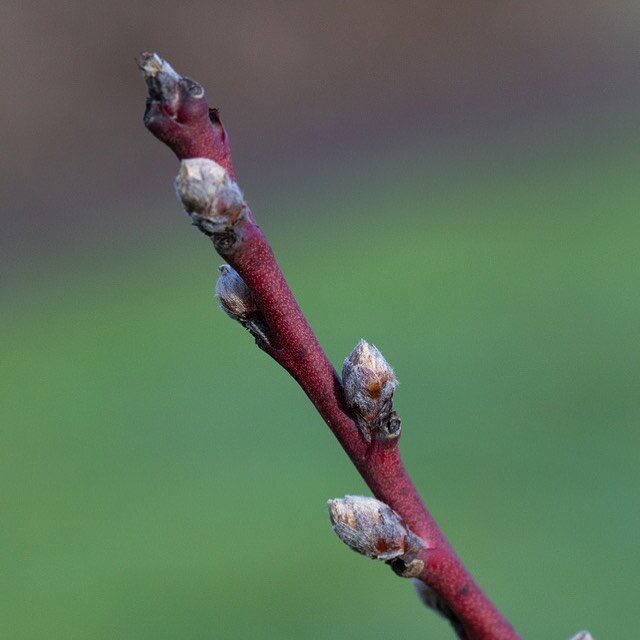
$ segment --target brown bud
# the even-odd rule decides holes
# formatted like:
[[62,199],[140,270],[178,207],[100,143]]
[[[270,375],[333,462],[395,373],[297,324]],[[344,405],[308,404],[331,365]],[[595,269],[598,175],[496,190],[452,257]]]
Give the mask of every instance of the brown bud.
[[242,194],[238,186],[230,177],[227,171],[221,166],[215,162],[204,158],[192,158],[181,161],[180,169],[175,181],[176,192],[186,211],[192,219],[195,226],[208,236],[225,232],[243,217],[246,207]]
[[[340,539],[353,550],[374,559],[389,561],[406,561],[403,568],[408,569],[408,563],[414,562],[419,564],[419,570],[423,568],[423,562],[414,558],[423,545],[421,540],[406,527],[401,517],[385,503],[369,497],[347,495],[342,499],[329,500],[327,504],[333,529]],[[414,563],[413,569],[418,569]]]
[[225,264],[219,267],[220,275],[216,284],[215,293],[221,308],[232,318],[238,321],[249,320],[255,318],[258,314],[258,310],[252,295],[248,287],[236,271],[230,266]]
[[380,436],[385,439],[399,437],[401,428],[401,421],[393,409],[392,401],[394,392],[398,382],[392,368],[376,347],[361,339],[343,364],[342,377],[345,399],[358,418],[359,425],[366,440],[371,441],[370,432],[377,429]]
[[256,304],[251,292],[242,278],[231,266],[225,264],[219,267],[220,275],[216,284],[215,293],[221,308],[227,315],[249,330],[259,344],[264,343],[269,344],[266,324],[261,313]]

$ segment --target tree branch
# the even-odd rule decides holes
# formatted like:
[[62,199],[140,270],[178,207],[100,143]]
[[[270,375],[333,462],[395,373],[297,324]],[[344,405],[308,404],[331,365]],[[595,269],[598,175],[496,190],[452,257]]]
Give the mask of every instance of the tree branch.
[[[183,161],[176,183],[177,190],[194,224],[211,239],[217,252],[234,268],[251,298],[251,304],[234,305],[232,300],[225,310],[250,330],[261,348],[289,372],[308,396],[375,496],[397,514],[410,533],[421,541],[417,548],[412,548],[411,571],[406,563],[393,567],[397,572],[415,578],[423,585],[422,598],[451,620],[460,637],[469,640],[517,640],[518,635],[478,586],[456,555],[422,501],[401,460],[398,444],[399,422],[391,405],[392,388],[386,387],[385,401],[369,417],[353,397],[347,402],[340,378],[326,356],[289,288],[264,235],[257,225],[236,184],[227,136],[216,110],[210,109],[203,90],[199,84],[176,73],[168,63],[154,54],[142,54],[139,64],[144,73],[149,91],[144,119],[146,127]],[[372,398],[377,398],[379,390],[371,385],[365,388]]]

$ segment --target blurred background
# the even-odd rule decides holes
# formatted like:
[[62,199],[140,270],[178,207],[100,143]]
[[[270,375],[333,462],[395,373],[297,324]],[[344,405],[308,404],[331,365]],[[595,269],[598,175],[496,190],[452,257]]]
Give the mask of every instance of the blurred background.
[[638,142],[640,5],[637,0],[509,2],[104,2],[9,0],[0,9],[2,270],[0,632],[10,639],[315,639],[452,638],[449,626],[420,605],[409,582],[345,549],[329,529],[325,499],[367,490],[293,380],[252,345],[252,339],[218,310],[212,292],[219,259],[179,209],[171,186],[178,162],[142,125],[145,88],[133,56],[154,49],[204,85],[231,135],[239,181],[328,354],[337,367],[361,336],[381,347],[402,381],[396,403],[404,422],[403,452],[416,484],[463,559],[524,638],[563,639],[586,627],[600,640],[635,637],[640,518],[639,426],[640,303]]

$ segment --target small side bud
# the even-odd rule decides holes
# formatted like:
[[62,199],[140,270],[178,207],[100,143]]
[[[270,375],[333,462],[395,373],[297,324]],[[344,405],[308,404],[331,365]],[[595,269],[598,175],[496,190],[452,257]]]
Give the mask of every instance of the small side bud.
[[376,347],[361,339],[343,364],[342,379],[346,402],[358,417],[358,425],[367,441],[371,441],[371,432],[377,429],[377,434],[383,439],[397,438],[401,431],[401,420],[393,409],[392,398],[398,382],[393,370],[381,353]]
[[449,621],[456,633],[457,637],[463,639],[467,637],[463,627],[459,620],[446,603],[437,593],[435,590],[417,578],[413,578],[412,581],[419,597],[425,606],[432,609],[441,616]]
[[182,161],[175,182],[176,193],[193,222],[205,235],[221,234],[226,232],[240,219],[244,216],[246,206],[241,192],[238,186],[230,177],[228,173],[222,166],[211,160],[203,158],[190,158]]
[[587,631],[583,630],[571,638],[571,640],[594,640],[593,636]]
[[266,327],[263,317],[255,302],[253,295],[240,275],[230,266],[225,264],[219,267],[220,275],[215,286],[215,294],[221,308],[227,315],[238,322],[252,333],[258,343],[269,343]]
[[422,560],[416,559],[416,555],[424,545],[421,539],[414,535],[405,525],[401,517],[386,504],[373,498],[358,496],[345,496],[345,498],[329,500],[327,504],[333,529],[340,539],[353,550],[363,555],[390,563],[397,573],[406,577],[413,577],[421,572],[424,567]]
[[215,293],[221,308],[232,318],[238,321],[242,321],[254,318],[258,315],[258,310],[252,295],[248,287],[236,271],[227,264],[219,266],[220,275],[216,284]]

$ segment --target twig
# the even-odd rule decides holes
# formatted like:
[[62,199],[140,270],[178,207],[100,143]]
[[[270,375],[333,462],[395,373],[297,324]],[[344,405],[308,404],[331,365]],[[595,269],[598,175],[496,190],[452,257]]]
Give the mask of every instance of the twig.
[[[253,217],[236,184],[227,136],[216,111],[209,108],[203,89],[199,84],[178,74],[156,54],[142,54],[138,64],[144,72],[149,92],[144,120],[147,127],[156,137],[168,145],[182,162],[176,185],[178,193],[195,225],[211,239],[216,249],[239,276],[235,285],[228,280],[219,285],[218,296],[225,299],[222,307],[252,332],[259,347],[286,369],[300,385],[338,440],[377,499],[397,517],[396,524],[413,540],[409,555],[403,552],[390,560],[396,572],[420,581],[423,600],[449,618],[460,637],[469,640],[517,640],[518,635],[478,586],[456,555],[422,501],[403,465],[398,446],[400,422],[391,406],[395,377],[385,369],[369,345],[359,345],[344,370],[345,386],[324,353],[289,288],[266,239]],[[236,278],[229,269],[223,276]]]

